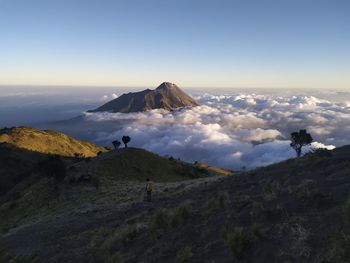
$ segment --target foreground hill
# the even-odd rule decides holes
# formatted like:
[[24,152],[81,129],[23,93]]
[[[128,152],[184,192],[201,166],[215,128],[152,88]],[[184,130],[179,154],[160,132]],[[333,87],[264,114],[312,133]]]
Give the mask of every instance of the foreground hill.
[[154,90],[147,89],[143,91],[131,93],[124,94],[117,98],[113,100],[90,112],[102,112],[106,111],[111,112],[120,112],[124,113],[144,111],[154,109],[162,109],[171,110],[182,107],[191,106],[199,106],[198,102],[197,102],[178,87],[174,84],[168,82],[164,82]]
[[195,178],[204,178],[214,174],[211,171],[183,162],[162,157],[142,149],[130,148],[102,153],[95,157],[69,157],[44,154],[19,148],[3,142],[0,146],[0,212],[1,216],[0,229],[8,229],[47,214],[72,208],[78,204],[101,202],[104,200],[116,202],[128,202],[138,200],[143,192],[145,179],[149,177],[156,182],[170,182],[183,181]]
[[0,129],[0,143],[5,143],[13,145],[20,148],[45,154],[52,154],[70,157],[78,156],[85,157],[92,157],[101,152],[107,152],[106,148],[95,145],[91,143],[77,140],[60,132],[49,130],[40,130],[30,127],[15,127],[13,128],[6,128]]
[[84,176],[89,175],[99,178],[105,177],[127,181],[139,181],[144,182],[147,177],[157,182],[165,182],[178,181],[208,176],[212,172],[207,169],[198,167],[188,163],[176,160],[165,158],[145,150],[137,148],[123,148],[116,151],[112,151],[101,155],[93,159],[87,163],[83,162],[78,163],[71,167],[71,177],[75,177],[80,178]]
[[[143,183],[126,181],[102,186],[97,190],[88,189],[88,183],[81,182],[76,185],[81,190],[85,187],[86,199],[76,199],[69,190],[65,200],[76,200],[75,205],[58,210],[46,210],[43,216],[3,231],[0,240],[4,260],[37,259],[43,262],[290,262],[350,262],[350,203],[349,199],[350,179],[350,145],[333,151],[319,151],[299,159],[293,159],[245,173],[228,176],[212,177],[183,181],[175,183],[165,182],[156,183],[154,201],[148,204],[136,198],[123,201],[126,197],[139,196]],[[2,215],[21,206],[31,195],[24,192],[22,197],[14,201],[13,208],[8,203],[2,204]]]

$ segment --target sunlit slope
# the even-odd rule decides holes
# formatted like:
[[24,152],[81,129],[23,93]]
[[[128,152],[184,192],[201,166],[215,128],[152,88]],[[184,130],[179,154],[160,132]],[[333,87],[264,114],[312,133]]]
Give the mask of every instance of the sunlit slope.
[[98,146],[88,142],[82,141],[77,140],[69,136],[59,132],[50,130],[40,130],[30,127],[15,127],[10,129],[4,128],[0,130],[0,143],[4,142],[16,146],[16,147],[25,149],[46,154],[54,154],[69,157],[79,156],[84,157],[91,157],[95,156],[100,152],[106,152],[107,150],[103,147]]

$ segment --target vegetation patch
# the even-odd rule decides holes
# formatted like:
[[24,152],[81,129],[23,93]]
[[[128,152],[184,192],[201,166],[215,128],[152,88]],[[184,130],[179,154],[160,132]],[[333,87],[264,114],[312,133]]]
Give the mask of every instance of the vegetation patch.
[[152,219],[150,228],[151,232],[156,239],[161,233],[171,228],[175,228],[183,226],[193,213],[192,209],[192,205],[190,201],[185,201],[177,207],[173,209],[169,209],[163,208],[159,209],[155,214]]
[[249,249],[252,243],[252,242],[251,238],[243,228],[238,226],[226,225],[222,230],[222,236],[225,244],[229,250],[232,256],[238,260],[242,260],[246,258],[248,249]]
[[193,256],[192,249],[190,246],[186,246],[178,251],[177,256],[177,262],[182,263],[190,263]]

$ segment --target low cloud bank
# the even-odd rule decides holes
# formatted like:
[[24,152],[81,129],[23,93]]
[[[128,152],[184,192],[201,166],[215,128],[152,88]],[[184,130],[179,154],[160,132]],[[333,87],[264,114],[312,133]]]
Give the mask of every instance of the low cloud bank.
[[[183,109],[171,112],[159,110],[135,113],[85,113],[84,118],[86,122],[91,122],[96,126],[106,127],[107,124],[114,128],[113,132],[103,130],[95,131],[95,139],[97,143],[109,144],[113,140],[120,138],[124,135],[129,135],[132,139],[130,145],[144,148],[162,155],[169,155],[191,162],[198,161],[232,169],[240,169],[244,166],[249,168],[271,164],[295,156],[295,152],[289,145],[289,136],[291,132],[306,129],[311,133],[315,141],[311,148],[331,148],[349,143],[350,139],[350,107],[344,103],[336,103],[310,96],[292,96],[288,97],[250,94],[226,95],[218,95],[205,94],[197,97],[202,106]],[[308,146],[305,151],[311,150]]]

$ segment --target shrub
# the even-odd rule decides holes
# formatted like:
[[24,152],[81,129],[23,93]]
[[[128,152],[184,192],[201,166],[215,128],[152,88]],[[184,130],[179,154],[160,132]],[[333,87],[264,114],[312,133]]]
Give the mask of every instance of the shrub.
[[184,263],[191,262],[191,258],[193,257],[192,248],[189,246],[187,246],[178,251],[177,256],[177,261],[180,263]]
[[124,261],[122,257],[119,253],[117,253],[113,255],[108,258],[107,263],[120,263],[124,262]]
[[223,237],[225,245],[227,246],[229,250],[233,257],[239,260],[243,260],[246,256],[246,252],[249,248],[251,244],[251,241],[249,237],[244,231],[245,230],[241,227],[233,226],[225,226],[223,229]]
[[183,224],[190,216],[192,212],[192,206],[190,202],[187,201],[185,202],[176,208],[172,215],[171,224],[172,227],[177,227]]
[[331,260],[330,262],[334,262],[338,263],[349,262],[350,260],[350,245],[347,240],[349,237],[343,236],[346,234],[336,234],[331,240],[331,250],[330,254]]
[[110,236],[104,241],[101,247],[103,249],[108,251],[112,253],[114,251],[118,249],[116,248],[120,245],[126,246],[127,244],[137,236],[138,230],[136,223],[131,225],[127,225],[118,229]]
[[203,215],[207,216],[211,214],[214,210],[222,209],[227,210],[229,207],[231,202],[229,196],[230,195],[226,192],[224,192],[214,197],[211,197],[206,204],[205,209],[204,207]]
[[132,240],[137,236],[138,229],[136,224],[132,224],[134,225],[128,225],[120,230],[120,231],[117,235],[122,244],[125,246]]
[[220,193],[217,198],[219,207],[223,209],[228,209],[228,208],[230,204],[230,198],[228,193],[226,192],[222,192],[224,193]]
[[252,208],[251,213],[251,217],[252,215],[255,219],[259,219],[261,220],[265,218],[266,218],[271,211],[265,208],[263,204],[262,203],[254,202]]
[[153,218],[152,224],[152,228],[155,229],[163,229],[167,228],[170,224],[171,219],[171,215],[168,209],[162,208],[161,209],[157,211]]
[[151,226],[150,228],[152,233],[157,237],[158,235],[161,231],[169,229],[171,227],[175,228],[180,226],[184,224],[189,217],[191,216],[192,212],[192,206],[190,202],[191,201],[186,201],[174,209],[170,209],[162,208],[157,211],[153,217],[151,222]]
[[93,231],[93,235],[91,239],[90,245],[93,247],[100,247],[109,236],[111,233],[111,229],[104,227],[102,227],[97,230]]

